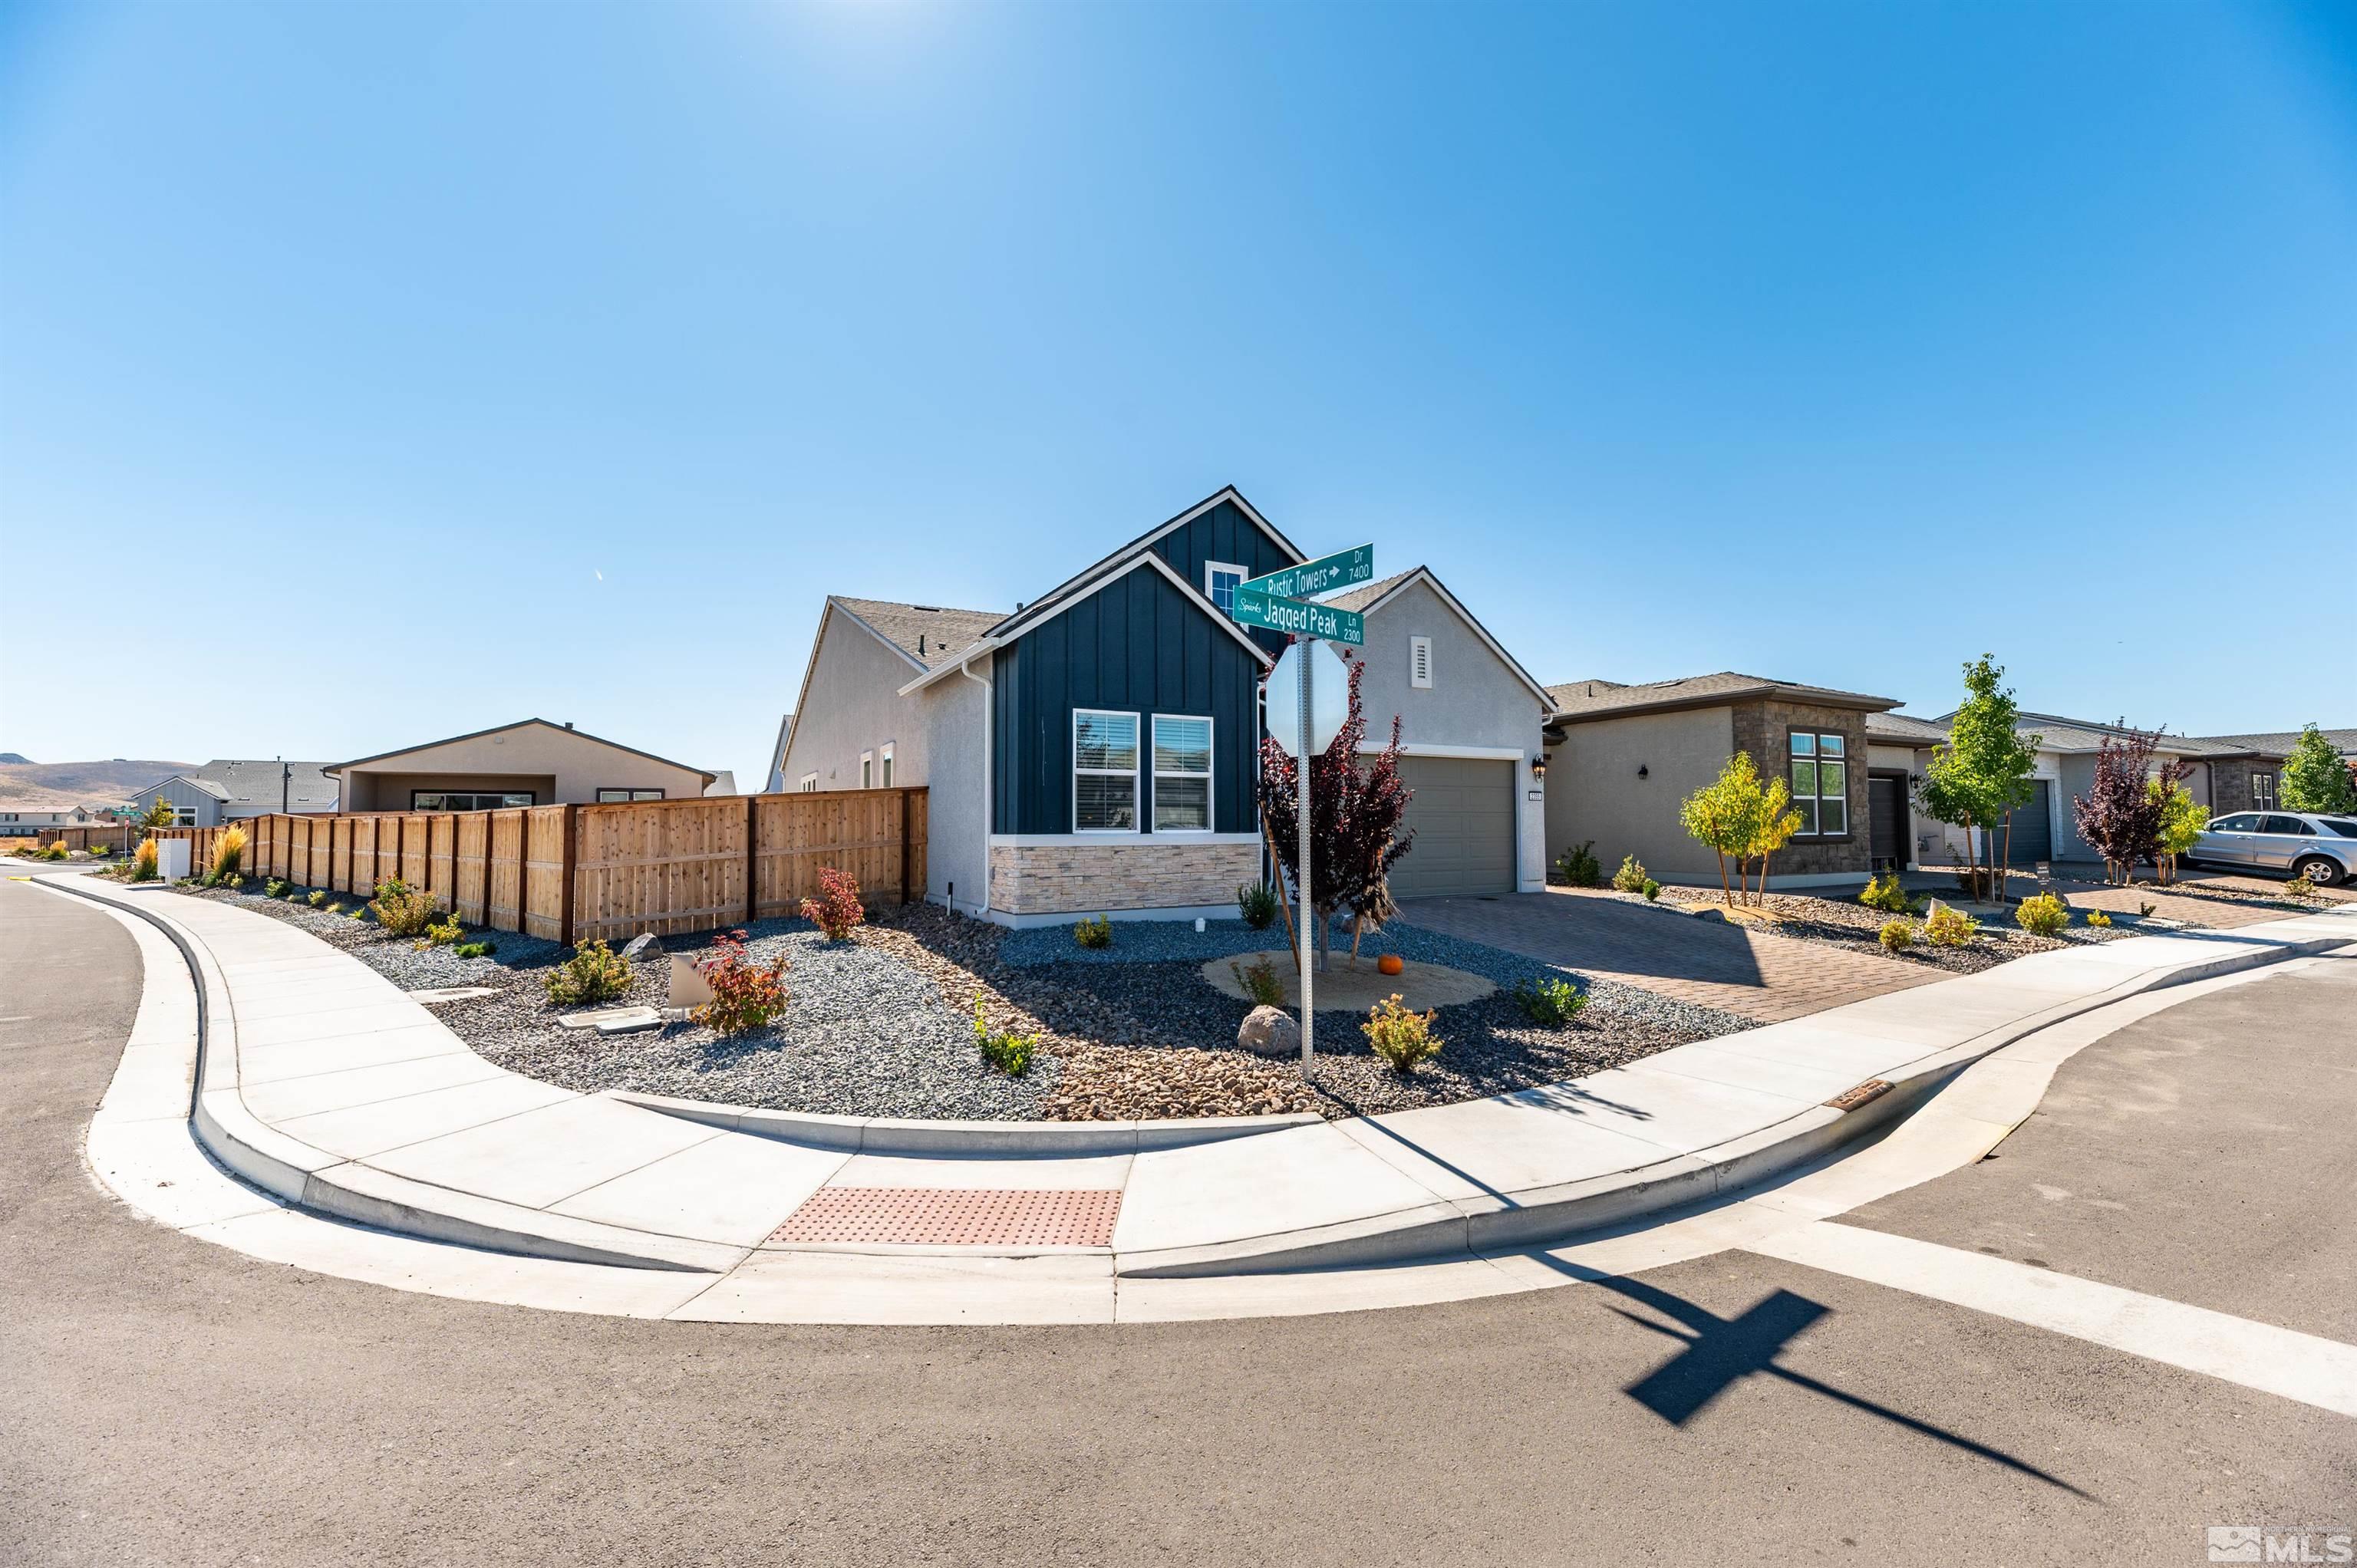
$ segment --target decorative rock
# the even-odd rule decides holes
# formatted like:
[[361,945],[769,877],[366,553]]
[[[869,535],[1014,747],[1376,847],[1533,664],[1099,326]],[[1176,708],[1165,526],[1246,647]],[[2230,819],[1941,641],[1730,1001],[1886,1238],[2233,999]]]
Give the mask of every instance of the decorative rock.
[[617,1026],[625,1029],[654,1026],[661,1022],[660,1015],[654,1007],[641,1005],[597,1009],[561,1015],[555,1020],[560,1026],[572,1029],[594,1028],[602,1033],[612,1032],[608,1026]]
[[651,944],[658,940],[652,932],[645,932],[636,937],[622,950],[621,957],[627,961],[634,961]]
[[1240,1047],[1259,1055],[1278,1058],[1297,1054],[1300,1047],[1299,1025],[1292,1015],[1275,1007],[1263,1005],[1254,1007],[1239,1026],[1237,1042]]

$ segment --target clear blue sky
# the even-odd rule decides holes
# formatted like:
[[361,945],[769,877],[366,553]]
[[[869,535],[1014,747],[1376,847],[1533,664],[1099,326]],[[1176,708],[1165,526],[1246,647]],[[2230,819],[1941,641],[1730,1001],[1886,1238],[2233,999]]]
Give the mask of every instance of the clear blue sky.
[[1952,706],[1962,660],[1994,650],[2028,706],[2207,731],[2357,723],[2357,8],[2140,4],[1458,6],[82,4],[0,8],[0,501],[5,549],[1,746],[45,761],[110,756],[344,757],[537,714],[757,782],[827,592],[1004,607],[1228,481],[1311,550],[1373,540],[1382,569],[1428,562],[1542,679],[1652,680],[1728,667]]

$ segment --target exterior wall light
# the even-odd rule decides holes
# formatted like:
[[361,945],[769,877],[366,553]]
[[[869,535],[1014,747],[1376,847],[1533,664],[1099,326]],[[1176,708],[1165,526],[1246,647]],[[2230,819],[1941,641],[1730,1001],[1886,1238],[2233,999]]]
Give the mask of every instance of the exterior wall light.
[[1530,767],[1531,775],[1535,779],[1543,779],[1546,774],[1547,765],[1545,757],[1542,757],[1532,760]]
[[1649,769],[1647,765],[1641,764],[1637,771],[1637,776],[1641,779],[1649,778]]

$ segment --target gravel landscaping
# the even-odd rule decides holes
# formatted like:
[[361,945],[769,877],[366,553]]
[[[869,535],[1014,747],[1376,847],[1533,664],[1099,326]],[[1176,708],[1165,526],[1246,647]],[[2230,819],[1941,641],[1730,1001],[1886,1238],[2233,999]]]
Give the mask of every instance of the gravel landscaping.
[[[1893,954],[1880,946],[1879,930],[1894,915],[1859,903],[1854,897],[1840,898],[1793,893],[1765,894],[1760,908],[1770,918],[1758,928],[1770,933],[1830,945],[1957,973],[1978,972],[2029,954],[2105,941],[2136,934],[2127,919],[2108,929],[2085,924],[2082,912],[2073,911],[2074,922],[2057,937],[2040,937],[2014,925],[2010,913],[2001,917],[1980,916],[1980,932],[1963,947],[1937,947],[1921,937],[1921,919],[1929,911],[1928,897],[1919,914],[1907,917],[1918,926],[1919,940]],[[1683,887],[1663,889],[1663,901],[1683,909],[1724,908],[1722,896],[1709,889]],[[1636,898],[1634,895],[1607,894],[1620,898]]]
[[[302,927],[410,990],[455,985],[491,986],[493,995],[436,1005],[433,1011],[489,1060],[524,1075],[585,1091],[621,1089],[741,1104],[831,1113],[995,1120],[1092,1120],[1309,1112],[1335,1117],[1445,1103],[1586,1075],[1681,1044],[1751,1028],[1749,1020],[1611,982],[1582,979],[1591,1003],[1569,1027],[1532,1026],[1509,990],[1545,971],[1530,960],[1396,922],[1361,945],[1362,966],[1387,951],[1483,975],[1507,989],[1480,1001],[1439,1009],[1433,1026],[1445,1044],[1438,1057],[1405,1079],[1376,1059],[1348,1013],[1321,1013],[1316,1079],[1306,1083],[1293,1062],[1263,1059],[1233,1045],[1248,1005],[1206,983],[1200,969],[1210,959],[1284,945],[1283,926],[1255,932],[1242,922],[1118,922],[1110,950],[1081,950],[1066,927],[1014,931],[925,906],[877,914],[843,943],[829,943],[803,920],[763,921],[748,929],[754,961],[788,956],[789,1011],[770,1027],[729,1038],[690,1022],[611,1037],[559,1026],[544,979],[563,954],[552,941],[469,929],[498,943],[496,954],[471,961],[300,903],[264,898],[251,879],[242,892],[182,886],[185,895],[234,904]],[[1039,1049],[1022,1079],[1006,1077],[981,1063],[971,1027],[977,997],[991,1027],[1039,1036]],[[663,952],[702,953],[710,938],[667,938],[636,964],[630,991],[612,1005],[663,1005],[669,973]],[[1338,943],[1331,963],[1347,964],[1347,943]]]

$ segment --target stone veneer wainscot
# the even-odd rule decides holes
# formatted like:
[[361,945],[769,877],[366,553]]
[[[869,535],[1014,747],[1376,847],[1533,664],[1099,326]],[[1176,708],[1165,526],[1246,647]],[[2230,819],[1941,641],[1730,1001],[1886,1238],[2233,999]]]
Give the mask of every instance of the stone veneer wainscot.
[[1006,915],[1092,914],[1100,911],[1232,904],[1239,886],[1259,880],[1261,850],[1258,841],[1237,843],[1157,839],[1148,835],[1111,843],[1077,840],[1044,844],[993,844],[989,851],[991,908]]

